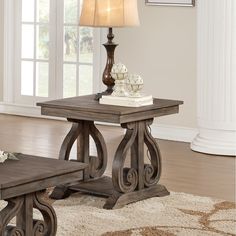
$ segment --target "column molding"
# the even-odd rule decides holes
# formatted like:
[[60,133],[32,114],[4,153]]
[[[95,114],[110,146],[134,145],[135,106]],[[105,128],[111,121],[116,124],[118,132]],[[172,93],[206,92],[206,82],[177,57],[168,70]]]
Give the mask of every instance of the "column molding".
[[192,150],[211,154],[228,155],[236,156],[236,70],[235,66],[236,62],[236,5],[235,0],[197,0],[197,33],[198,37],[197,54],[198,55],[197,62],[197,87],[198,91],[197,95],[198,123],[199,133],[191,144]]

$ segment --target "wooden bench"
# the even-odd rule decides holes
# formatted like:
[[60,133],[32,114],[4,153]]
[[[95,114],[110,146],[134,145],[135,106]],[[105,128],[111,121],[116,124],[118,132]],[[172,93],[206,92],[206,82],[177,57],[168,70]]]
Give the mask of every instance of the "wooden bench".
[[[83,175],[83,171],[87,166],[86,164],[77,162],[70,162],[33,156],[18,154],[17,156],[20,160],[8,160],[0,164],[0,200],[4,200],[8,203],[6,207],[0,211],[0,236],[11,236],[9,235],[30,236],[39,235],[52,236],[56,235],[57,225],[57,221],[55,212],[51,205],[42,198],[46,188],[58,185],[59,184],[64,184],[74,182],[82,179]],[[38,209],[41,213],[43,217],[43,220],[33,220],[33,208]],[[9,225],[9,222],[16,216],[16,225]]]

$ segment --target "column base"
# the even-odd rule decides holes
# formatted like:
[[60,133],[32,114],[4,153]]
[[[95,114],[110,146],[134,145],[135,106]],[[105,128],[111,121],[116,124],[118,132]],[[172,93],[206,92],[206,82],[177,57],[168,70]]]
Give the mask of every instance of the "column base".
[[219,155],[232,156],[236,157],[236,131],[218,130],[202,129],[201,128],[199,133],[192,142],[191,145],[191,149],[194,151],[210,154]]

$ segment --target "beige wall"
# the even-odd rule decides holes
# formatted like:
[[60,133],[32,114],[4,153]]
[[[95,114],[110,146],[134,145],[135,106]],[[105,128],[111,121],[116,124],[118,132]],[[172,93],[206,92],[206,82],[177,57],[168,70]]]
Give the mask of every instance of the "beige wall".
[[[145,0],[138,0],[141,25],[140,27],[130,28],[115,29],[115,41],[120,44],[116,51],[116,62],[120,61],[127,65],[130,72],[139,74],[145,79],[145,89],[146,93],[151,94],[155,97],[184,100],[185,103],[180,110],[180,114],[159,118],[159,122],[163,124],[167,124],[190,127],[196,127],[196,8],[148,6],[144,4]],[[0,0],[0,100],[2,99],[3,59],[3,49],[2,45],[3,37],[3,1]]]
[[3,89],[3,0],[0,0],[0,101],[2,101]]
[[181,109],[179,114],[161,118],[159,119],[160,123],[181,126],[192,127],[196,127],[196,8],[182,7],[173,7],[145,6],[144,0],[138,0],[139,6],[140,21],[141,23],[140,27],[130,28],[115,29],[115,41],[120,44],[116,50],[116,62],[123,62],[128,68],[131,73],[138,73],[143,77],[145,85],[145,91],[153,96],[163,98],[184,100],[184,104]]

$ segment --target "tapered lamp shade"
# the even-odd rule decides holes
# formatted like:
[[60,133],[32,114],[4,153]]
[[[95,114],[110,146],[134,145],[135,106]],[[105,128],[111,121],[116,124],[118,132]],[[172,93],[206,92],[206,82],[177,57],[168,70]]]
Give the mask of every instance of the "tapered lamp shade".
[[137,0],[83,0],[83,4],[80,19],[79,26],[104,27],[122,27],[135,26],[139,25],[139,20],[137,4]]

